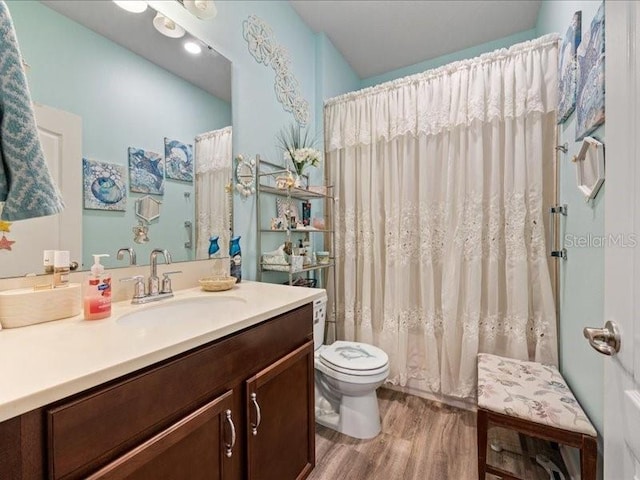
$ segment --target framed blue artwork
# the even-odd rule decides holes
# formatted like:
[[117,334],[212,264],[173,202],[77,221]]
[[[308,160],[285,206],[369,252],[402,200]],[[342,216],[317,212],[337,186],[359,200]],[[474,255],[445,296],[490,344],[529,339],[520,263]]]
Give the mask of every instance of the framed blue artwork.
[[166,178],[188,182],[193,182],[194,165],[193,156],[193,149],[192,145],[185,144],[177,140],[172,140],[165,137],[164,141],[165,147],[165,172]]
[[129,165],[130,189],[133,192],[162,195],[164,194],[164,171],[163,162],[161,156],[157,153],[138,148],[128,147]]
[[559,57],[559,72],[558,123],[563,123],[571,114],[575,108],[577,92],[577,67],[576,50],[581,42],[581,10],[574,13],[571,23],[566,33],[560,48]]
[[84,208],[88,209],[118,211],[125,211],[127,198],[125,181],[126,171],[125,166],[116,164],[97,161],[83,158],[83,186]]
[[590,134],[605,121],[605,77],[604,63],[605,59],[605,41],[604,30],[605,26],[604,11],[604,3],[602,3],[588,28],[583,31],[582,40],[577,49],[578,82],[576,106],[576,141],[582,140],[586,136]]

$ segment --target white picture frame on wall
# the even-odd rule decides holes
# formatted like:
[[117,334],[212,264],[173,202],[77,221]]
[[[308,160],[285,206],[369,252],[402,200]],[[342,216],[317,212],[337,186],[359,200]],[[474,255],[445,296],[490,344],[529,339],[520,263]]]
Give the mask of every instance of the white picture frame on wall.
[[604,144],[592,137],[587,136],[583,140],[580,152],[572,159],[576,165],[576,177],[578,189],[582,192],[587,201],[594,199],[597,195],[605,179],[605,173]]

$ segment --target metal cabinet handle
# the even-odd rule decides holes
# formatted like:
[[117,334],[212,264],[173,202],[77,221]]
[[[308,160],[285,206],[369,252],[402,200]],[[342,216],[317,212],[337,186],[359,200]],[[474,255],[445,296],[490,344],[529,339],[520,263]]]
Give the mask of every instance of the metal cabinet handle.
[[251,425],[252,433],[254,436],[258,434],[258,428],[261,422],[261,411],[259,405],[257,401],[257,397],[256,393],[251,393],[250,398],[252,402],[256,412],[256,424],[252,423]]
[[612,356],[619,352],[621,347],[621,339],[618,327],[614,322],[607,321],[604,328],[597,328],[585,327],[583,331],[583,335],[594,349],[603,354],[608,356]]
[[235,445],[236,441],[236,433],[234,424],[232,420],[231,410],[226,410],[225,413],[226,420],[229,425],[231,433],[231,442],[225,444],[225,454],[229,459],[232,455],[232,451]]

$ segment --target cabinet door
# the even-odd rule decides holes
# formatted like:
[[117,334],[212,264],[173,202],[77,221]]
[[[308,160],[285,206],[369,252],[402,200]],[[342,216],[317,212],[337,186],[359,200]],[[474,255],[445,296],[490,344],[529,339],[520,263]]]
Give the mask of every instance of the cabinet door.
[[315,465],[314,377],[313,354],[313,341],[310,341],[256,374],[246,382],[248,479],[253,480],[292,480],[306,478]]
[[235,443],[236,434],[231,414],[232,400],[232,390],[203,406],[144,443],[125,454],[89,477],[92,480],[120,479],[139,480],[173,480],[182,478],[192,480],[206,479],[210,480],[230,478],[230,457],[234,454],[233,447]]

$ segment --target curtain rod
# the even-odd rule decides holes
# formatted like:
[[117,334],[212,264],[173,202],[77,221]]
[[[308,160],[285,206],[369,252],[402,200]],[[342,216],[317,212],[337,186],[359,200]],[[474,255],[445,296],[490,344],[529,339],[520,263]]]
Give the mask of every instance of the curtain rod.
[[362,97],[393,89],[439,76],[457,70],[480,64],[491,62],[524,52],[546,47],[554,44],[558,44],[560,40],[560,35],[556,33],[552,33],[527,41],[518,43],[506,48],[502,48],[482,54],[476,57],[453,62],[439,67],[389,81],[369,87],[351,92],[326,100],[324,104],[325,107]]

